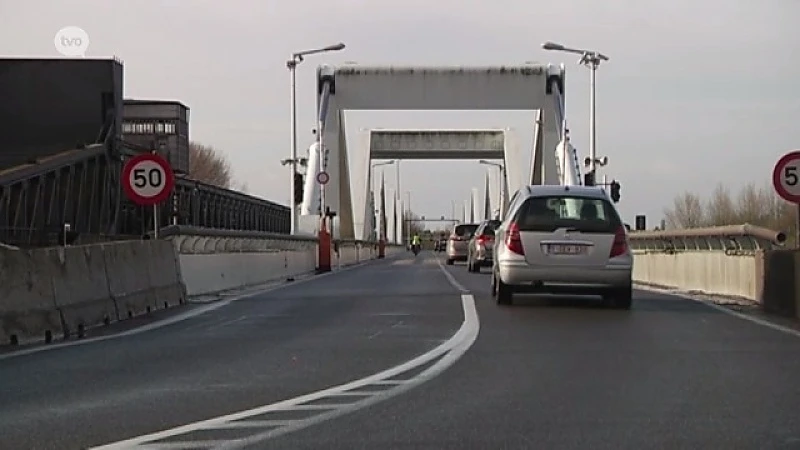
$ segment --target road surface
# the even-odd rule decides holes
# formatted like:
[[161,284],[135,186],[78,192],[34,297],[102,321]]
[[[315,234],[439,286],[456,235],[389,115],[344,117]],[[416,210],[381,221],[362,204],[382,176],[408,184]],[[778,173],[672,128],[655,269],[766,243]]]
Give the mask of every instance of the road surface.
[[469,274],[463,265],[442,267],[429,251],[416,257],[379,261],[234,302],[210,312],[140,334],[8,358],[0,360],[0,449],[34,449],[139,448],[378,449],[743,449],[800,448],[800,358],[800,339],[692,301],[638,290],[632,311],[608,310],[587,299],[528,297],[511,307],[497,307],[488,294],[488,274]]

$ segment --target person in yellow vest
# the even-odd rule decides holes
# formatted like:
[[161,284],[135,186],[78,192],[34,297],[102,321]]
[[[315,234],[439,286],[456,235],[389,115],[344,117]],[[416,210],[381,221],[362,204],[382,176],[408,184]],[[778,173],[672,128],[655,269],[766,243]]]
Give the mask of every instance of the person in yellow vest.
[[416,234],[412,237],[412,250],[415,254],[419,252],[420,250],[421,241],[419,236],[420,235]]

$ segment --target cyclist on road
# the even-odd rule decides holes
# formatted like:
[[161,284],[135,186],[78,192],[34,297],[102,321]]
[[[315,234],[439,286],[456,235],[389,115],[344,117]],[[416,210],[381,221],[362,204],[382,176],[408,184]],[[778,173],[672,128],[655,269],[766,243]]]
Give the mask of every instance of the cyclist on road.
[[415,234],[412,238],[412,242],[411,247],[412,245],[412,251],[417,252],[418,252],[420,248],[421,242],[420,238],[418,234]]

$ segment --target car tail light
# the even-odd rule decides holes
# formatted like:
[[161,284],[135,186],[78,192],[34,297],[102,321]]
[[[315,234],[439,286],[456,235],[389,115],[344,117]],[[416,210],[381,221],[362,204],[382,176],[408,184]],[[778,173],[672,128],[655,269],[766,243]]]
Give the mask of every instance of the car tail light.
[[524,251],[519,230],[519,227],[517,223],[511,223],[509,227],[506,235],[505,244],[509,250],[517,254],[524,256]]
[[616,231],[612,247],[611,246],[610,256],[608,257],[613,258],[619,256],[627,252],[628,248],[627,235],[626,230],[624,226],[620,226]]
[[490,235],[479,235],[475,237],[478,244],[483,245],[488,242],[492,242],[494,239],[494,237]]

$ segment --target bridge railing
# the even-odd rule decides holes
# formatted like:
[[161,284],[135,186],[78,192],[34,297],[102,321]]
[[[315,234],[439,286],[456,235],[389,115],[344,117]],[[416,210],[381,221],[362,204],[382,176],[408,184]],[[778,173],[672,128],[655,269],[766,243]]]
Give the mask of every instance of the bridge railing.
[[[159,230],[159,237],[173,241],[180,254],[203,254],[245,252],[262,252],[296,250],[305,250],[316,247],[318,243],[318,238],[314,236],[294,235],[253,231],[216,229],[182,225],[170,225]],[[365,248],[376,246],[375,242],[359,240],[337,239],[333,241],[334,248],[345,247],[354,247]]]
[[629,236],[631,247],[636,251],[643,252],[672,253],[690,251],[710,251],[723,252],[730,255],[750,255],[759,250],[770,250],[783,247],[786,241],[786,234],[780,231],[776,231],[748,224],[726,226],[660,231],[639,231],[631,232]]

